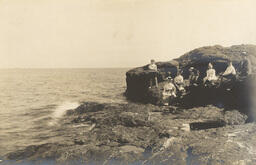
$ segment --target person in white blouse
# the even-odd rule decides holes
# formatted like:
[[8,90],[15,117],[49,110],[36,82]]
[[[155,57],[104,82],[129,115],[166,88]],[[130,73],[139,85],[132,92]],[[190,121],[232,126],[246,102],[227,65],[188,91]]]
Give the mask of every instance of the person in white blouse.
[[216,73],[215,69],[214,69],[212,64],[210,62],[208,65],[208,70],[206,72],[206,76],[203,80],[204,83],[208,82],[206,81],[213,83],[218,80],[218,76],[217,78]]
[[155,84],[157,88],[158,86],[158,82],[157,75],[158,69],[156,64],[155,63],[155,59],[154,61],[153,58],[148,66],[148,70],[149,69],[152,75],[151,75],[150,79],[150,83],[149,88],[152,88],[153,84],[153,80],[155,80]]
[[233,65],[232,62],[233,61],[229,61],[228,67],[227,67],[225,71],[222,75],[222,79],[220,80],[223,80],[223,78],[230,79],[232,79],[236,77],[236,70]]
[[223,74],[223,76],[234,75],[236,75],[236,71],[232,63],[232,61],[230,61],[228,66]]
[[167,83],[165,83],[164,88],[162,95],[163,95],[163,100],[165,101],[164,105],[169,105],[170,102],[172,98],[178,97],[176,95],[176,87],[174,86],[173,79],[170,77],[167,78]]
[[185,92],[184,83],[184,79],[179,70],[177,73],[177,75],[174,79],[174,83],[178,90],[178,91]]

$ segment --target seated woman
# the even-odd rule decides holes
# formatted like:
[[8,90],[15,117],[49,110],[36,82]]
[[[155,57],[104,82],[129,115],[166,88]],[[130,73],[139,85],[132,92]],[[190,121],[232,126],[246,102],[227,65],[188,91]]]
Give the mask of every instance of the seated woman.
[[168,104],[172,101],[170,100],[176,97],[176,89],[173,83],[173,79],[170,77],[168,77],[167,80],[168,82],[164,85],[164,89],[162,94],[163,94],[164,105],[170,105]]
[[228,67],[227,67],[225,71],[222,75],[221,78],[221,82],[223,79],[224,78],[227,80],[232,80],[236,78],[236,71],[233,65],[232,66],[232,61],[229,61]]
[[216,77],[216,72],[214,68],[213,70],[213,66],[210,62],[208,65],[208,70],[206,72],[206,76],[203,80],[204,84],[210,83],[210,84],[214,85],[215,83],[218,79],[217,75]]
[[185,91],[184,85],[185,87],[184,83],[184,79],[180,72],[178,72],[176,77],[174,79],[174,83],[178,91],[182,92],[186,92]]

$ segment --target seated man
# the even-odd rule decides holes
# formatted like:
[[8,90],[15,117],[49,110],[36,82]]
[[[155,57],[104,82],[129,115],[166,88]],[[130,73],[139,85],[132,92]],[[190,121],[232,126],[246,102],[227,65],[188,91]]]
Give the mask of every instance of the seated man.
[[153,84],[153,81],[155,81],[155,84],[157,88],[158,86],[157,73],[158,71],[156,63],[155,65],[155,60],[152,59],[150,64],[148,65],[148,69],[152,71],[150,77],[151,75],[150,80],[149,84],[150,82],[149,88],[152,88]]
[[215,82],[216,81],[218,80],[218,76],[217,78],[216,73],[215,69],[213,69],[213,66],[210,62],[208,65],[208,70],[206,72],[206,76],[203,80],[204,84],[208,82],[212,84],[213,86]]
[[184,79],[180,72],[178,71],[177,75],[174,79],[174,83],[179,92],[185,93],[183,92],[185,92],[184,83]]
[[222,75],[221,81],[222,80],[224,79],[222,78],[230,79],[234,79],[236,75],[236,71],[232,63],[232,61],[229,61],[229,64],[225,71]]
[[197,83],[199,76],[199,71],[193,67],[190,67],[189,70],[189,81],[191,85],[197,85]]
[[162,94],[163,94],[164,105],[169,105],[169,104],[171,100],[171,99],[176,97],[176,88],[173,83],[173,79],[169,77],[167,79],[168,82],[164,85],[164,89]]
[[241,71],[241,76],[247,76],[251,74],[252,72],[252,66],[251,61],[248,57],[247,53],[245,52],[241,52],[243,53],[242,56],[242,61],[240,63],[240,68],[239,68]]

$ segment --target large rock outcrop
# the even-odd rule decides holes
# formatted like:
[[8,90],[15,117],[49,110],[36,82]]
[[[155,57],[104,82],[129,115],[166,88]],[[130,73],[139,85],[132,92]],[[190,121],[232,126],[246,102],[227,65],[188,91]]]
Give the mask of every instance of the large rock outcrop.
[[[223,106],[242,109],[247,112],[254,102],[252,99],[255,92],[255,88],[253,84],[255,83],[255,75],[256,71],[254,66],[256,65],[256,45],[239,45],[228,47],[224,47],[218,45],[214,46],[211,46],[199,48],[191,51],[174,60],[166,62],[160,62],[156,63],[159,70],[158,79],[161,87],[149,89],[150,72],[147,68],[147,66],[139,67],[131,70],[126,73],[127,88],[126,93],[128,99],[139,102],[143,102],[157,104],[161,104],[162,100],[161,81],[162,83],[167,72],[171,72],[173,77],[175,77],[179,67],[185,80],[189,77],[188,69],[192,66],[200,71],[199,81],[200,83],[205,76],[209,61],[213,64],[217,75],[225,71],[228,61],[232,61],[235,68],[238,74],[237,79],[229,84],[220,84],[216,87],[212,88],[206,88],[201,85],[195,88],[188,88],[190,94],[182,99],[176,99],[184,106],[200,106],[210,104],[214,104],[219,106]],[[244,61],[244,56],[247,56],[251,64],[249,68],[240,64]],[[226,91],[227,85],[228,85],[234,89],[228,92]],[[250,70],[251,74],[246,76],[246,73]]]

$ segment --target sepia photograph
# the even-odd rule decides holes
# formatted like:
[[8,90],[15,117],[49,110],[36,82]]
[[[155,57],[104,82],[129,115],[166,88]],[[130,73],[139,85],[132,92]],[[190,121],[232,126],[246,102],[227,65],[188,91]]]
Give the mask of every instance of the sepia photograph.
[[0,165],[256,165],[256,0],[251,0],[0,0]]

